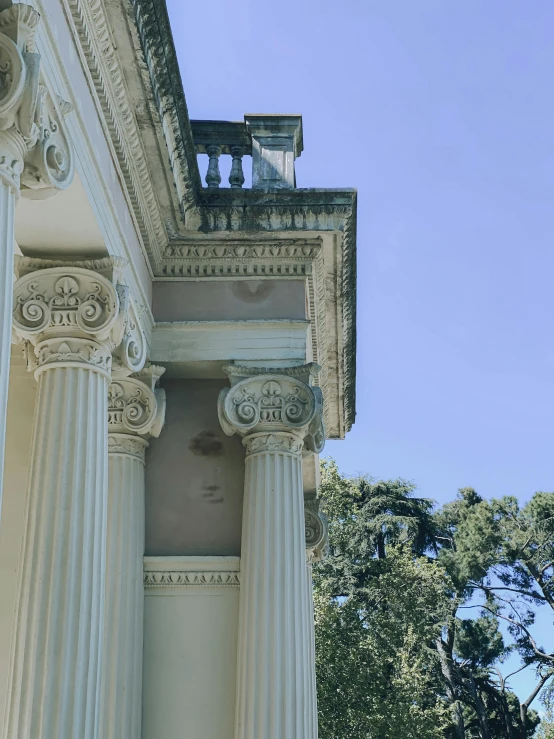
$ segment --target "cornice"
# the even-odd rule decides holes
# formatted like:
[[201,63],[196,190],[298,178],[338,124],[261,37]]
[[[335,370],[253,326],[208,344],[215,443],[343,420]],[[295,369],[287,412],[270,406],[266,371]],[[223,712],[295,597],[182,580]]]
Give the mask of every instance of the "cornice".
[[120,59],[111,35],[109,22],[103,0],[63,0],[68,17],[72,19],[85,63],[89,85],[94,92],[102,114],[100,118],[107,129],[107,138],[113,145],[133,214],[146,252],[153,271],[159,267],[163,245],[167,240],[167,235],[152,182],[148,170],[148,160],[142,141]]
[[157,0],[130,0],[135,12],[135,21],[165,137],[175,184],[186,226],[190,212],[194,210],[202,187],[196,159],[196,148],[194,144],[190,122],[165,2]]

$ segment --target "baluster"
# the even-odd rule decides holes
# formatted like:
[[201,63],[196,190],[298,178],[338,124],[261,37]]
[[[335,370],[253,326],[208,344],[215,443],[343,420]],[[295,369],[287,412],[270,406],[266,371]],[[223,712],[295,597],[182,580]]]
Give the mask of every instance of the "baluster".
[[206,182],[209,188],[218,188],[221,181],[221,177],[219,167],[219,158],[221,154],[221,147],[216,145],[211,145],[207,147],[207,153],[209,157],[209,164],[206,176]]
[[243,150],[242,146],[231,146],[232,164],[229,177],[229,181],[231,188],[242,188],[245,178],[243,173],[242,162]]

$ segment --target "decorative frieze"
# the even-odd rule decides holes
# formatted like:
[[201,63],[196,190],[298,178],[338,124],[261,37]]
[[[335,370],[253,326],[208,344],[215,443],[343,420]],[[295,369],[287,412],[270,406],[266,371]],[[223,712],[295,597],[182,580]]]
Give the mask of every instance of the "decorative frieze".
[[146,570],[144,573],[144,587],[149,589],[158,588],[181,588],[192,587],[196,588],[200,587],[204,588],[223,587],[239,588],[240,584],[240,573],[227,571],[202,571],[198,572],[184,571],[150,571]]
[[164,252],[165,267],[163,273],[174,276],[198,276],[261,275],[311,275],[313,262],[319,257],[321,250],[321,238],[276,240],[261,239],[257,241],[233,240],[203,242],[196,240],[179,241],[179,234],[175,234],[174,240],[167,245]]

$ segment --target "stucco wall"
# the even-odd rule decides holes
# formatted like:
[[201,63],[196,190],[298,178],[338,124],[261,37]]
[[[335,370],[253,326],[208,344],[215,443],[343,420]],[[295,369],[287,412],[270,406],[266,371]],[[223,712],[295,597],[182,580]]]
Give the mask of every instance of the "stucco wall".
[[275,280],[239,280],[188,282],[153,282],[153,312],[157,322],[200,320],[295,319],[306,319],[305,281],[299,279],[295,280],[281,279]]
[[14,346],[10,372],[3,497],[0,530],[0,734],[3,725],[7,692],[14,613],[18,580],[26,500],[27,478],[33,418],[37,384],[32,374],[26,372],[21,355],[21,349]]
[[161,383],[167,394],[166,424],[159,438],[151,440],[147,456],[146,473],[146,555],[155,556],[184,555],[203,555],[240,556],[240,545],[244,475],[244,451],[240,438],[224,436],[217,415],[217,400],[220,389],[229,384],[222,380],[168,380]]
[[[180,737],[198,737],[202,739],[232,739],[234,730],[235,685],[239,591],[238,587],[187,587],[145,589],[145,619],[143,685],[143,739],[176,739]],[[221,569],[213,557],[204,565],[209,569]]]

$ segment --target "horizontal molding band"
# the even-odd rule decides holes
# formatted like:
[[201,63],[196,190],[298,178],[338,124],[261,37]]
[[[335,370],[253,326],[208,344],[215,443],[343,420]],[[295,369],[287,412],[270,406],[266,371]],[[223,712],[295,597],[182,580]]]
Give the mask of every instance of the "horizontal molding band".
[[144,557],[144,583],[145,589],[167,588],[222,588],[238,588],[240,584],[240,558],[236,557],[214,556],[199,557],[189,556],[179,557]]
[[243,321],[191,321],[168,323],[157,323],[153,332],[151,348],[151,361],[156,362],[186,362],[248,360],[257,361],[261,360],[276,361],[293,360],[305,363],[307,351],[309,320],[281,320]]
[[180,572],[169,571],[165,572],[144,572],[144,585],[146,589],[159,588],[214,587],[231,587],[238,588],[240,585],[240,574],[237,572]]

